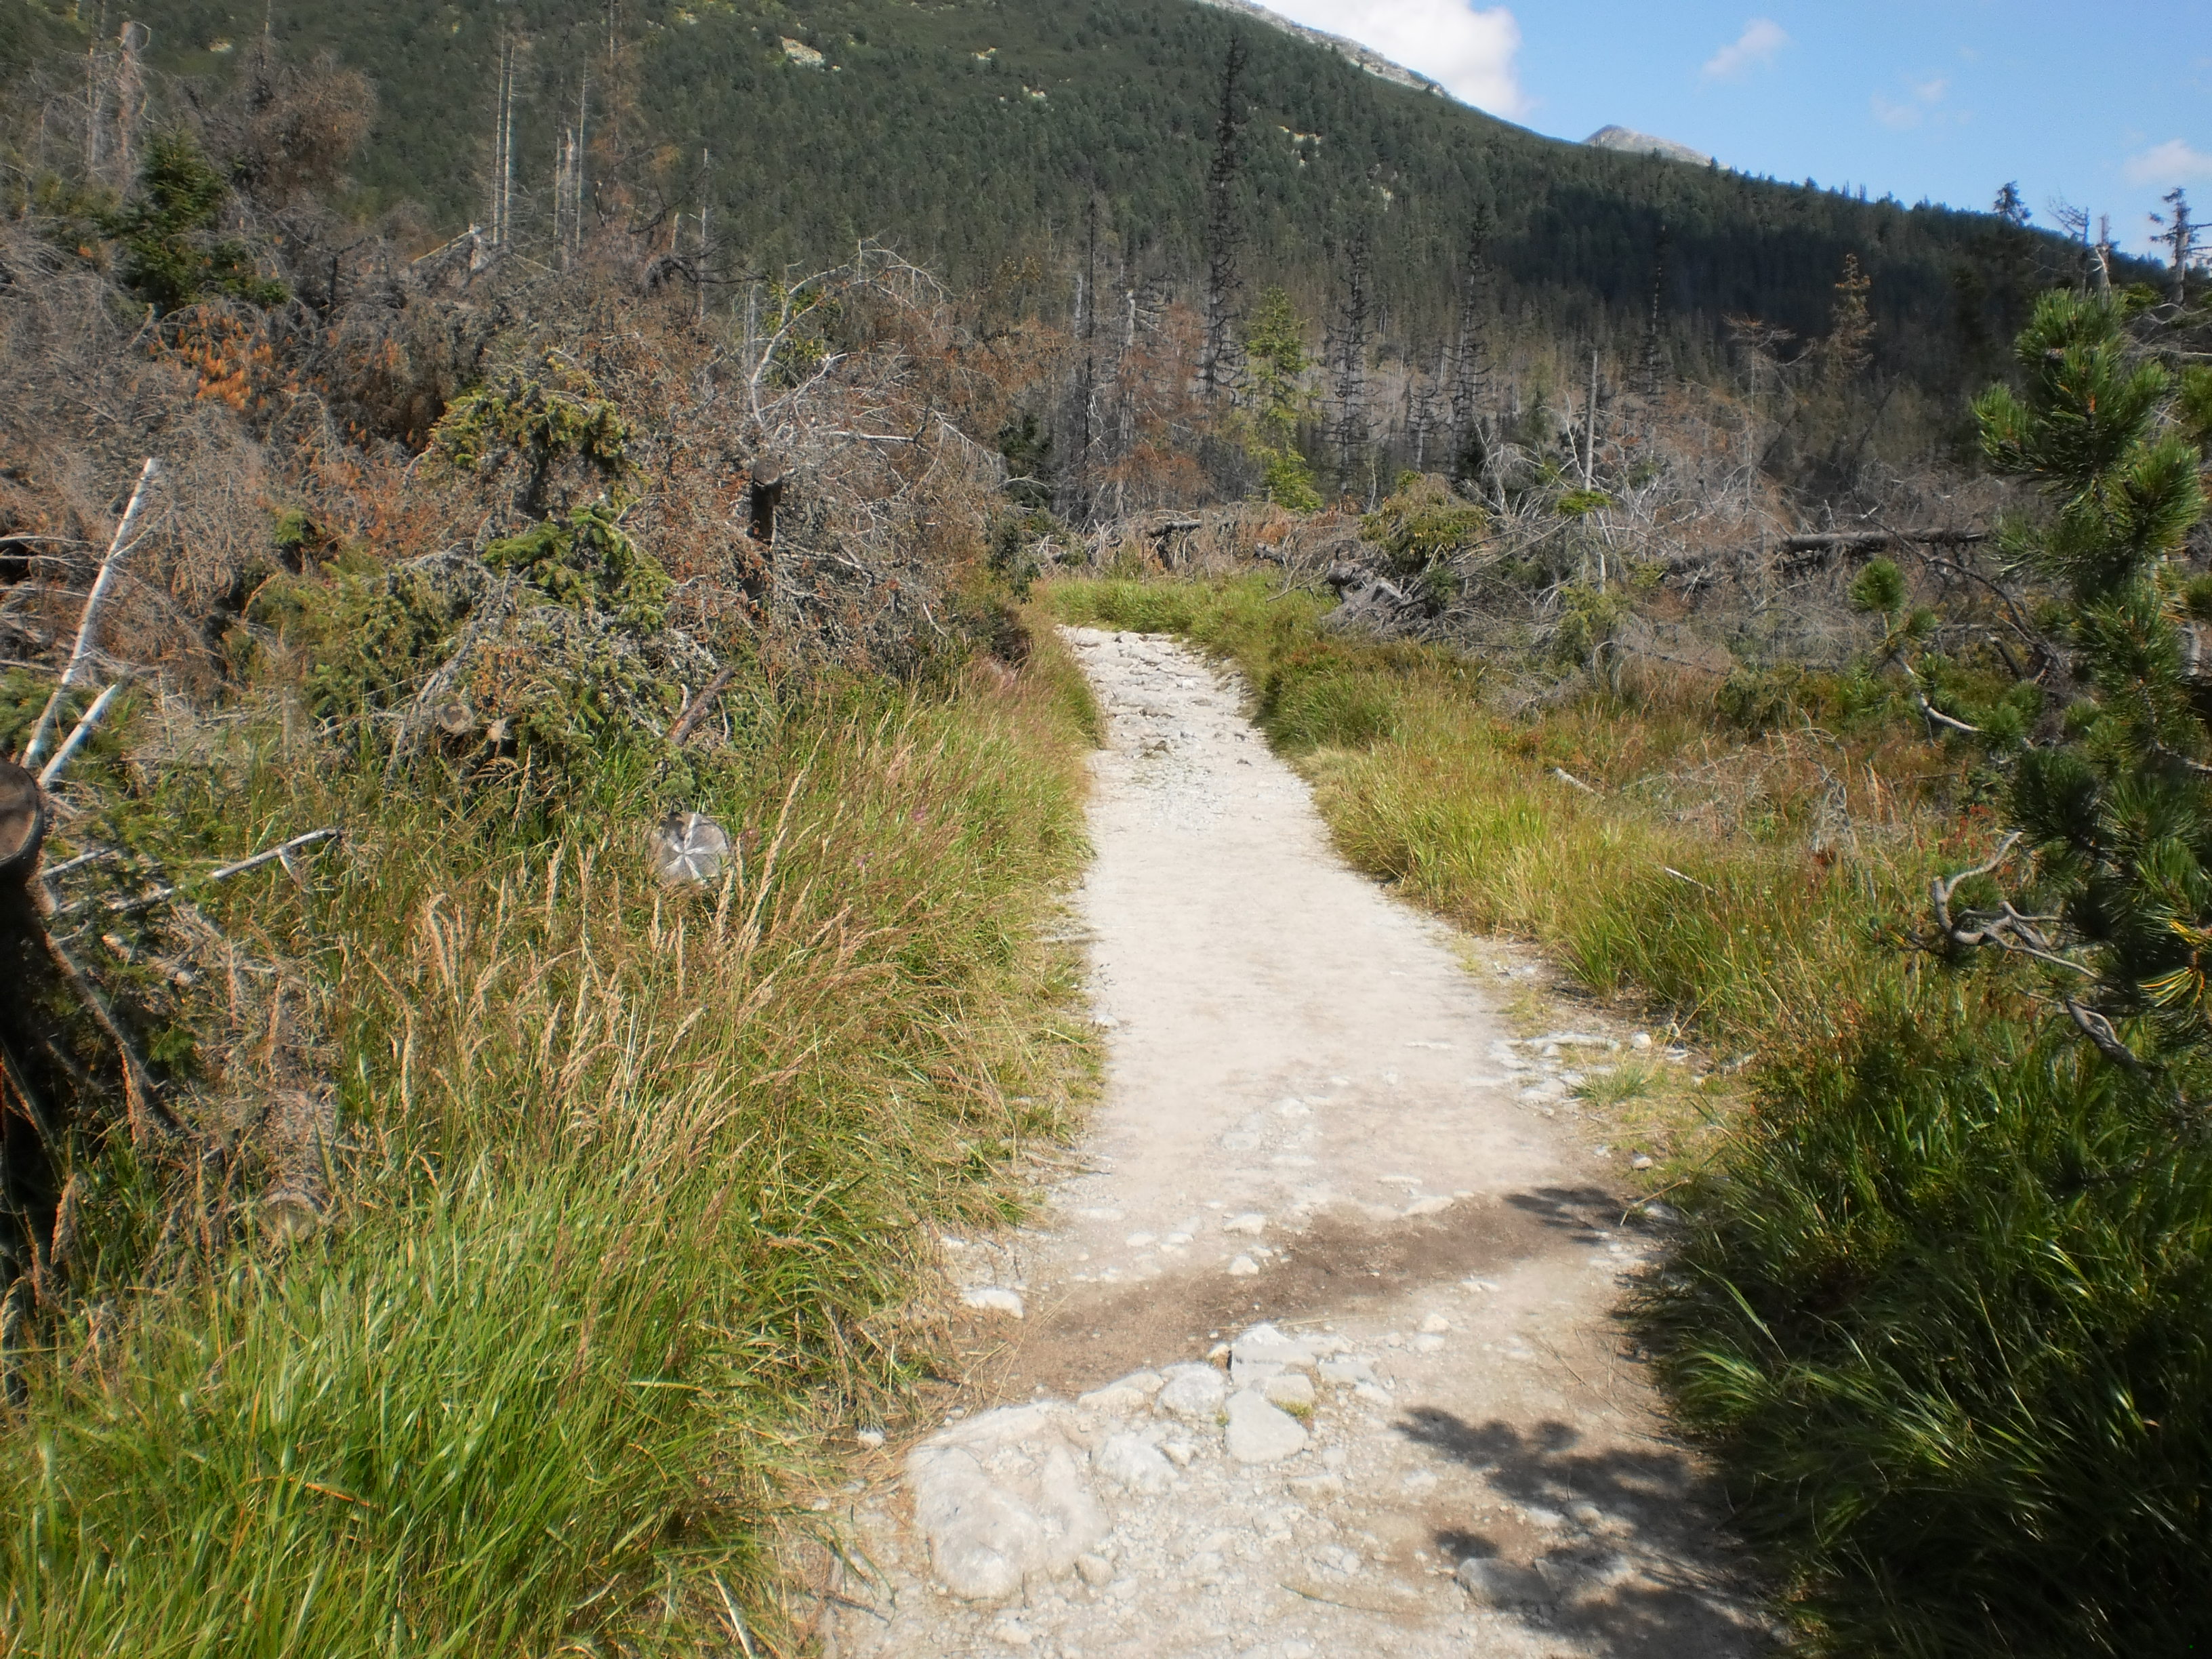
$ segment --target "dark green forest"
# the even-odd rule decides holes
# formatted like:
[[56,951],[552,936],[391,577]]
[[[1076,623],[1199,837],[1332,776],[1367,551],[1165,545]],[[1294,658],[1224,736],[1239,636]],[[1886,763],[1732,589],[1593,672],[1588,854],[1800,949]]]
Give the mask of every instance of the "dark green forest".
[[[1377,354],[1421,360],[1449,336],[1470,226],[1486,216],[1499,323],[1521,336],[1583,340],[1629,357],[1651,345],[1678,373],[1710,374],[1731,318],[1754,318],[1806,339],[1826,329],[1844,259],[1855,255],[1872,279],[1875,370],[1945,398],[1990,374],[2039,290],[2079,272],[2080,251],[2055,237],[1987,215],[1902,204],[1552,141],[1437,96],[1386,83],[1299,40],[1184,0],[1114,0],[1051,7],[972,0],[929,5],[837,0],[800,9],[759,0],[521,0],[519,4],[143,0],[128,13],[151,30],[149,60],[170,76],[220,82],[248,61],[264,27],[294,61],[325,51],[371,78],[380,102],[374,133],[355,170],[362,211],[417,202],[437,240],[487,217],[502,41],[516,42],[515,177],[518,223],[549,219],[561,133],[582,112],[588,142],[588,210],[649,243],[696,236],[702,204],[717,259],[734,276],[842,256],[858,239],[879,239],[963,289],[1027,288],[1018,303],[1066,307],[1069,270],[1087,260],[1094,286],[1190,295],[1204,262],[1205,197],[1224,60],[1235,36],[1248,46],[1237,205],[1246,293],[1281,282],[1310,314],[1324,313],[1337,256],[1364,228],[1373,248]],[[114,33],[118,11],[94,15],[88,0],[13,0],[2,50],[18,63]],[[786,39],[823,54],[817,68],[793,60]]]

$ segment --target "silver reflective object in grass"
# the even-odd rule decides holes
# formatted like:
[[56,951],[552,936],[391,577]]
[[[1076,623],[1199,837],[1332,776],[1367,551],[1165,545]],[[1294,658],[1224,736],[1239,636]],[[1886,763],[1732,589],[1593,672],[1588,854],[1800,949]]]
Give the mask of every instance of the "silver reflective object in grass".
[[719,878],[727,866],[732,843],[722,826],[701,813],[672,810],[650,835],[650,855],[653,872],[660,880],[672,884],[710,883]]

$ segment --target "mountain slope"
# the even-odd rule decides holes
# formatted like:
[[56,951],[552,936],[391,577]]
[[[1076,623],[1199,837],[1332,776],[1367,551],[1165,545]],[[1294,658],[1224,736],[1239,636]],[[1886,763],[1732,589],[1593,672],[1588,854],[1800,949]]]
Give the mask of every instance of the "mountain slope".
[[1191,286],[1203,246],[1205,188],[1221,65],[1232,33],[1247,40],[1249,119],[1239,196],[1248,287],[1284,280],[1311,316],[1328,304],[1333,252],[1362,226],[1372,236],[1382,349],[1430,358],[1451,331],[1461,254],[1474,216],[1491,216],[1501,317],[1519,329],[1633,348],[1643,334],[1664,242],[1659,301],[1665,347],[1692,373],[1719,349],[1726,317],[1753,314],[1805,337],[1823,331],[1847,253],[1872,274],[1878,362],[1930,386],[1954,389],[1988,368],[2034,283],[2066,268],[2064,245],[1972,215],[1879,202],[1538,137],[1419,87],[1395,84],[1271,20],[1189,0],[1099,0],[1047,7],[1007,0],[828,0],[797,6],[770,0],[388,0],[373,9],[334,0],[297,0],[272,15],[256,0],[143,0],[158,60],[181,75],[235,75],[247,52],[210,48],[254,40],[268,20],[289,52],[331,51],[377,81],[382,112],[358,174],[371,199],[422,199],[447,234],[484,215],[501,31],[520,40],[516,146],[525,228],[547,213],[560,125],[587,111],[594,181],[629,180],[624,213],[664,240],[704,202],[729,265],[764,270],[880,237],[964,287],[1026,268],[1048,271],[1091,244],[1086,210],[1098,204],[1098,284]]
[[1200,3],[1246,16],[1313,45],[1322,46],[1380,79],[1423,92],[1449,98],[1453,95],[1443,85],[1388,58],[1354,40],[1297,23],[1253,0],[1197,0]]
[[1673,140],[1659,137],[1617,125],[1610,125],[1599,130],[1584,141],[1586,144],[1627,154],[1648,154],[1700,166],[1713,163],[1715,157]]

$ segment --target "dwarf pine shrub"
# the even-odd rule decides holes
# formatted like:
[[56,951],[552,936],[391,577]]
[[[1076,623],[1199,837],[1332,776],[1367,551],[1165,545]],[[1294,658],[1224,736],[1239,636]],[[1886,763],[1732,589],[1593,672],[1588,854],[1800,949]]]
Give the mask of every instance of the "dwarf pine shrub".
[[[2183,1654],[2212,1642],[2212,1341],[2203,1313],[2212,1288],[2212,1136],[2203,1103],[2212,1050],[2206,975],[2212,928],[2212,706],[2190,668],[2191,586],[2177,560],[2203,507],[2203,380],[2174,375],[2134,340],[2118,303],[2061,293],[2045,297],[2017,347],[2024,389],[1992,391],[1976,405],[1986,455],[1996,469],[2034,482],[2051,509],[2021,548],[2062,588],[2075,697],[2057,740],[2019,753],[2007,806],[2021,863],[1938,884],[1936,953],[1952,965],[1901,982],[1881,1010],[1767,1079],[1759,1113],[1692,1202],[1686,1243],[1645,1309],[1677,1400],[1720,1453],[1746,1530],[1790,1579],[1792,1605],[1818,1651],[1858,1655]],[[1865,571],[1854,598],[1887,617],[1895,662],[1913,625],[1893,568]],[[2038,702],[2021,696],[1970,732],[1993,750],[2027,744]]]

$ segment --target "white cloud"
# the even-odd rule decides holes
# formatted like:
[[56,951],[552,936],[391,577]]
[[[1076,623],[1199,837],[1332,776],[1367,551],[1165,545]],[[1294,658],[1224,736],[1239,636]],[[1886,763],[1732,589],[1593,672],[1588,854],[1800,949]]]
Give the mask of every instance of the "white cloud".
[[1872,96],[1871,106],[1875,119],[1882,125],[1894,131],[1905,131],[1919,126],[1924,114],[1917,106],[1897,102],[1877,92]]
[[2212,153],[2198,150],[2182,139],[2176,138],[2152,147],[2127,159],[2123,169],[2129,182],[2140,185],[2177,185],[2200,179],[2212,179]]
[[1719,50],[1703,67],[1700,76],[1707,81],[1739,79],[1754,69],[1770,65],[1783,48],[1790,43],[1790,37],[1779,25],[1766,18],[1750,19],[1738,40]]
[[[1948,79],[1938,77],[1919,82],[1905,81],[1911,102],[1898,102],[1878,92],[1872,95],[1871,106],[1875,118],[1882,125],[1894,131],[1908,131],[1920,126],[1934,108],[1942,101],[1948,89]],[[1952,118],[1962,124],[1966,118],[1962,115]]]
[[1479,10],[1467,0],[1276,0],[1271,9],[1294,21],[1356,40],[1376,52],[1439,82],[1466,101],[1500,117],[1518,117],[1532,107],[1519,83],[1515,58],[1522,40],[1518,23],[1506,6]]

